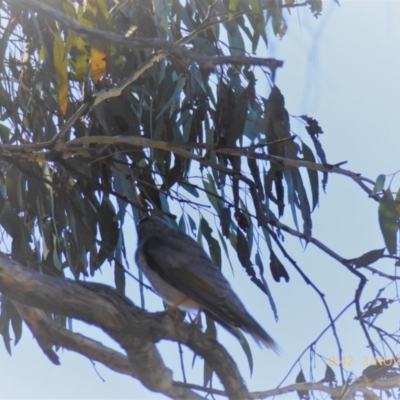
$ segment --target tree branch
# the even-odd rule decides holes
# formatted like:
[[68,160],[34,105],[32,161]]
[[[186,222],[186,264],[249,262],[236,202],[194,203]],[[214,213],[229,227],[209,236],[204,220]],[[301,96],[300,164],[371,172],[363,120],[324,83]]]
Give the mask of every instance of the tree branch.
[[105,346],[101,343],[78,333],[70,331],[47,317],[43,310],[27,306],[21,303],[14,302],[19,314],[25,321],[45,354],[48,355],[48,351],[53,346],[58,346],[80,354],[91,360],[99,362],[114,371],[137,379],[137,375],[134,372],[126,356],[116,351]]
[[[295,159],[276,156],[264,153],[258,153],[253,151],[248,148],[224,147],[213,145],[209,149],[221,154],[264,160],[279,164],[288,167],[304,168],[321,172],[337,174],[347,176],[356,182],[370,197],[379,202],[381,198],[363,182],[367,179],[354,172],[343,169],[335,165],[315,163],[299,159]],[[186,150],[188,148],[201,148],[205,145],[187,144],[159,141],[155,141],[142,137],[91,136],[73,139],[65,144],[72,147],[72,146],[93,144],[112,145],[124,144],[146,148],[155,148],[172,152],[186,158],[201,161],[206,159]],[[220,169],[221,171],[231,175],[233,170]],[[212,166],[218,169],[218,164]],[[185,149],[181,148],[185,145]]]
[[32,10],[43,13],[49,17],[56,19],[61,25],[77,33],[84,39],[96,38],[120,45],[123,45],[140,49],[145,49],[152,48],[161,52],[158,56],[161,58],[165,57],[167,53],[182,60],[187,59],[197,63],[203,67],[213,69],[215,65],[224,64],[230,64],[263,65],[268,67],[274,69],[283,65],[283,61],[278,60],[253,57],[235,57],[231,56],[211,57],[198,53],[167,40],[158,38],[133,38],[110,32],[84,26],[75,19],[38,0],[5,0],[12,6],[23,5]]
[[[100,327],[126,350],[129,362],[138,379],[150,390],[162,393],[172,398],[183,398],[183,388],[175,386],[171,376],[171,372],[164,364],[154,344],[163,339],[171,340],[185,344],[197,354],[203,357],[218,375],[229,397],[233,399],[248,399],[249,395],[235,364],[224,348],[217,342],[200,331],[196,326],[187,324],[182,321],[172,319],[167,313],[148,313],[137,307],[125,297],[120,295],[113,288],[99,284],[78,282],[44,275],[22,266],[0,252],[0,291],[14,301],[41,309],[81,320]],[[41,334],[42,346],[49,348],[48,338]],[[35,331],[36,327],[31,316],[31,324]]]

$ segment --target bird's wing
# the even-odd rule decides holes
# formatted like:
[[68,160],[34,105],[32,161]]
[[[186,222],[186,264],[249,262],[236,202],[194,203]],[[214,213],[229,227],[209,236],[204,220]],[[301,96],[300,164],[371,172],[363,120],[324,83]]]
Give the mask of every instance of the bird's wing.
[[242,304],[232,290],[229,283],[224,277],[218,267],[213,263],[205,252],[199,245],[186,235],[183,234],[178,236],[155,237],[145,240],[140,249],[145,257],[148,267],[158,273],[162,279],[194,301],[198,303],[207,310],[219,320],[224,316],[225,324],[236,325],[232,313],[232,306],[242,308]]

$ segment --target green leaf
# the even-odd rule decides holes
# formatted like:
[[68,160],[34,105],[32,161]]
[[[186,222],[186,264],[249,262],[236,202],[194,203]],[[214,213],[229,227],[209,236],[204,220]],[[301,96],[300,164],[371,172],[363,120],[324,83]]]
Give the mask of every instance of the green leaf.
[[168,200],[167,196],[164,193],[160,193],[159,198],[160,198],[161,206],[162,210],[167,213],[169,213],[170,212]]
[[295,191],[293,179],[291,169],[289,168],[285,168],[284,173],[285,178],[287,187],[288,195],[288,201],[291,209],[293,220],[296,228],[299,232],[299,228],[298,221],[296,208],[295,197]]
[[231,215],[230,208],[226,207],[223,207],[220,214],[220,219],[221,227],[223,235],[227,238],[229,238],[229,234],[231,222]]
[[29,233],[28,233],[23,221],[14,210],[11,206],[9,201],[6,201],[0,213],[0,223],[4,229],[7,233],[9,235],[14,239],[25,238],[23,239],[28,240]]
[[246,338],[243,334],[241,330],[237,328],[233,328],[234,334],[238,340],[240,345],[242,348],[246,356],[248,362],[250,373],[251,376],[253,372],[253,359],[251,349],[248,342]]
[[275,0],[268,9],[268,18],[272,18],[272,25],[273,31],[275,35],[279,35],[281,39],[282,38],[286,32],[287,27],[284,19],[282,15],[282,0]]
[[145,306],[144,285],[144,275],[141,269],[139,267],[138,269],[138,282],[140,298],[140,304],[142,309],[143,309],[147,308]]
[[397,232],[398,228],[397,221],[398,216],[397,215],[396,205],[391,192],[390,189],[384,190],[384,192],[379,204],[378,213],[379,222],[381,231],[387,248],[390,255],[394,255],[396,252],[397,246]]
[[311,5],[310,6],[310,9],[314,17],[318,18],[318,16],[320,16],[322,12],[322,0],[307,0],[307,4]]
[[0,333],[3,337],[3,341],[6,349],[9,355],[11,355],[11,348],[10,344],[11,340],[9,330],[9,323],[12,317],[14,307],[10,300],[2,296],[1,306],[0,323]]
[[264,233],[264,238],[267,244],[269,250],[271,251],[272,249],[272,243],[270,235],[268,231],[268,230],[263,227],[262,226],[263,235]]
[[225,253],[227,259],[228,259],[232,273],[233,273],[233,269],[232,262],[231,262],[227,246],[225,241],[220,231],[218,230],[217,230],[219,235],[220,243],[221,243]]
[[264,195],[263,186],[260,177],[260,172],[258,167],[257,160],[249,157],[248,156],[247,161],[248,165],[253,178],[255,183],[257,187],[257,192],[259,197],[261,201],[264,200]]
[[259,251],[256,252],[255,260],[256,264],[259,268],[260,272],[260,275],[263,275],[264,273],[264,266],[261,259]]
[[336,377],[334,372],[332,368],[328,365],[326,365],[326,369],[325,374],[324,381],[330,383],[332,386],[336,381]]
[[125,295],[125,290],[126,280],[124,266],[123,268],[122,254],[124,246],[123,232],[121,229],[119,232],[118,242],[115,251],[114,274],[114,279],[116,290],[120,295]]
[[2,200],[5,199],[7,197],[6,180],[5,176],[2,174],[0,174],[0,197],[2,197],[3,199],[0,198],[0,204],[2,204]]
[[69,86],[68,73],[68,60],[65,48],[64,40],[61,37],[60,32],[54,32],[53,55],[54,70],[55,74],[55,78],[58,88],[58,98],[60,110],[63,115],[65,115],[67,111],[68,103],[68,90]]
[[314,138],[313,137],[314,148],[315,146],[317,156],[320,160],[321,163],[326,164],[327,162],[325,153],[318,139]]
[[[62,264],[58,254],[56,250],[54,248],[52,255],[52,260],[53,264],[58,271],[62,271]],[[65,248],[69,249],[69,245],[67,244],[68,247]],[[73,266],[71,265],[70,265],[71,267]],[[68,251],[67,254],[68,256]]]
[[229,48],[230,52],[232,56],[245,56],[245,47],[243,38],[238,27],[237,23],[233,21],[228,22],[224,23],[224,27],[226,28],[228,38]]
[[202,233],[206,239],[208,244],[211,257],[211,258],[216,265],[220,268],[221,268],[222,257],[221,256],[221,251],[219,243],[212,235],[212,230],[207,221],[203,218],[201,218],[200,225],[200,229]]
[[108,1],[106,0],[97,0],[93,2],[96,6],[97,7],[96,18],[96,27],[100,28],[105,31],[108,27],[109,13]]
[[[205,332],[206,335],[216,340],[217,336],[217,331],[215,322],[210,318],[206,316],[206,324],[207,326]],[[206,361],[204,361],[203,382],[203,386],[206,387],[211,381],[212,376],[214,371]]]
[[286,279],[284,280],[288,283],[290,279],[288,274],[285,268],[273,251],[271,251],[270,256],[270,268],[273,278],[276,282],[280,282],[280,278]]
[[183,214],[182,214],[180,219],[179,220],[178,227],[180,231],[186,234],[186,226]]
[[[299,397],[299,399],[308,399],[310,398],[308,390],[301,391],[297,390],[297,393]],[[296,378],[295,382],[298,383],[304,383],[306,382],[304,374],[302,370],[300,370],[300,371]]]
[[265,23],[263,11],[261,5],[261,0],[248,0],[251,5],[253,13],[247,16],[254,30],[254,34],[252,40],[252,52],[255,53],[256,51],[260,35],[262,37],[267,47],[268,43],[266,35]]
[[95,3],[94,5],[92,1],[87,1],[85,5],[84,13],[80,14],[78,19],[81,24],[88,27],[94,27],[95,25],[95,17],[97,12],[97,8]]
[[[124,176],[120,172],[113,170],[114,181],[114,185],[117,193],[128,198],[130,197],[130,193],[132,185],[131,185],[129,180]],[[129,204],[125,200],[120,197],[117,197],[118,208],[118,212],[116,218],[119,221],[123,224],[127,206]]]
[[397,192],[395,200],[395,204],[397,212],[397,215],[399,219],[400,217],[400,187],[398,191],[399,192]]
[[386,176],[383,174],[381,174],[377,177],[375,185],[373,189],[373,192],[376,193],[382,191],[384,187]]
[[298,207],[301,212],[303,220],[303,231],[305,235],[311,236],[312,232],[312,225],[311,212],[309,203],[305,189],[303,183],[301,175],[298,169],[294,168],[289,168],[292,174],[295,187],[296,191],[298,195],[297,197],[298,201]]
[[17,344],[21,338],[22,334],[22,320],[16,309],[14,308],[11,319],[11,324],[14,334],[14,346],[17,345]]
[[22,185],[23,178],[21,173],[19,169],[15,166],[11,164],[8,168],[6,172],[6,176],[5,183],[7,196],[11,206],[16,212],[20,212],[23,208],[23,204]]
[[207,174],[208,180],[203,179],[203,184],[205,191],[206,189],[206,194],[211,204],[217,212],[219,215],[221,207],[220,209],[220,201],[219,197],[220,197],[217,191],[213,177],[209,174]]
[[[319,197],[319,192],[318,173],[316,170],[308,169],[307,170],[309,178],[312,195],[312,200],[313,206],[312,205],[312,210],[313,212],[318,203]],[[305,160],[314,163],[316,162],[314,155],[312,151],[309,146],[307,146],[303,141],[302,143],[302,152]]]
[[0,134],[1,142],[3,143],[7,143],[9,142],[9,138],[11,130],[10,128],[5,125],[0,123]]
[[243,134],[249,139],[253,142],[256,138],[257,139],[261,131],[262,131],[263,121],[260,110],[258,109],[253,109],[249,103],[248,108],[248,113],[246,121],[244,128]]
[[[110,200],[106,197],[104,197],[100,207],[99,224],[99,230],[101,237],[101,248],[99,254],[99,258],[101,264],[106,259],[111,259],[114,251],[117,245],[119,236],[119,227],[118,223],[116,219],[116,215],[114,207]],[[100,265],[95,267],[100,267]]]
[[378,249],[370,251],[357,258],[350,260],[351,263],[356,267],[368,266],[383,257],[384,252],[386,248],[382,248],[384,249]]
[[197,226],[195,222],[189,214],[187,214],[187,215],[189,222],[190,228],[192,232],[193,235],[195,235],[195,231],[197,230]]
[[197,198],[199,197],[199,193],[197,190],[193,185],[188,182],[187,183],[183,181],[179,181],[178,183],[180,187],[181,187],[191,194],[193,196]]
[[11,338],[9,332],[9,324],[7,320],[7,323],[2,327],[1,328],[0,333],[3,337],[3,341],[6,349],[8,353],[10,356],[12,355],[11,350],[10,341],[11,343]]
[[53,225],[51,220],[47,218],[46,219],[42,218],[41,222],[40,220],[40,225],[42,237],[42,244],[43,260],[47,259],[50,252],[52,252],[54,248]]
[[272,310],[274,314],[275,319],[278,320],[278,313],[276,305],[271,292],[267,283],[264,276],[264,265],[263,265],[259,251],[256,252],[255,261],[256,265],[259,267],[260,273],[260,277],[265,289],[265,293],[266,293]]
[[168,86],[169,92],[171,92],[169,97],[166,101],[164,106],[158,114],[156,118],[157,119],[167,110],[171,111],[176,107],[171,107],[173,103],[177,101],[180,97],[183,89],[186,83],[186,78],[184,75],[176,76],[175,71],[170,78],[169,76]]
[[76,53],[75,64],[75,72],[76,78],[80,81],[84,80],[85,73],[88,66],[88,60],[90,56],[87,49],[87,43],[82,37],[78,36],[76,37],[75,48]]
[[261,4],[260,0],[249,0],[249,2],[252,8],[253,13],[256,15],[262,16],[262,13]]
[[239,260],[245,269],[251,268],[252,264],[250,258],[250,252],[249,248],[248,243],[244,235],[240,229],[237,229],[237,238],[236,249]]
[[229,21],[231,21],[233,17],[233,15],[236,11],[238,3],[238,0],[229,0]]

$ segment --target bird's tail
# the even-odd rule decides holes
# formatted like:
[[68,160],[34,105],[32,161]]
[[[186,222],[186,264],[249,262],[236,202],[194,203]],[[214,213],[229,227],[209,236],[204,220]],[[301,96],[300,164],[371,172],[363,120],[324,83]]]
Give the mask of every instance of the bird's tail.
[[280,354],[280,349],[278,345],[274,340],[258,323],[252,316],[245,312],[238,314],[236,308],[236,313],[230,315],[229,313],[225,314],[225,318],[221,318],[221,316],[213,314],[209,310],[205,310],[206,313],[210,315],[210,317],[219,323],[223,326],[235,336],[238,337],[237,333],[236,333],[234,328],[238,328],[250,334],[254,339],[258,345],[262,345],[273,350],[275,353]]
[[246,321],[243,321],[243,325],[238,327],[249,333],[259,345],[262,345],[273,350],[275,353],[279,354],[280,350],[278,344],[274,340],[250,315],[246,315]]

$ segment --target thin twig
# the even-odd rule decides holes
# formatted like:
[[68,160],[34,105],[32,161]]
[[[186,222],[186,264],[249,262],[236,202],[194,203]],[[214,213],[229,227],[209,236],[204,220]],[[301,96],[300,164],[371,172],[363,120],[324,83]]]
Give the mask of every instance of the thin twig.
[[[271,228],[267,227],[268,232],[273,238],[275,242],[285,257],[299,273],[307,284],[311,286],[320,298],[326,310],[330,324],[332,328],[333,335],[336,341],[337,346],[339,355],[339,359],[343,359],[343,352],[338,335],[336,328],[336,326],[329,307],[324,294],[318,288],[305,274],[300,268],[297,264],[295,260],[290,256],[282,244],[278,239],[275,232]],[[342,364],[340,364],[340,369],[342,381],[343,383],[345,380],[344,373]]]

